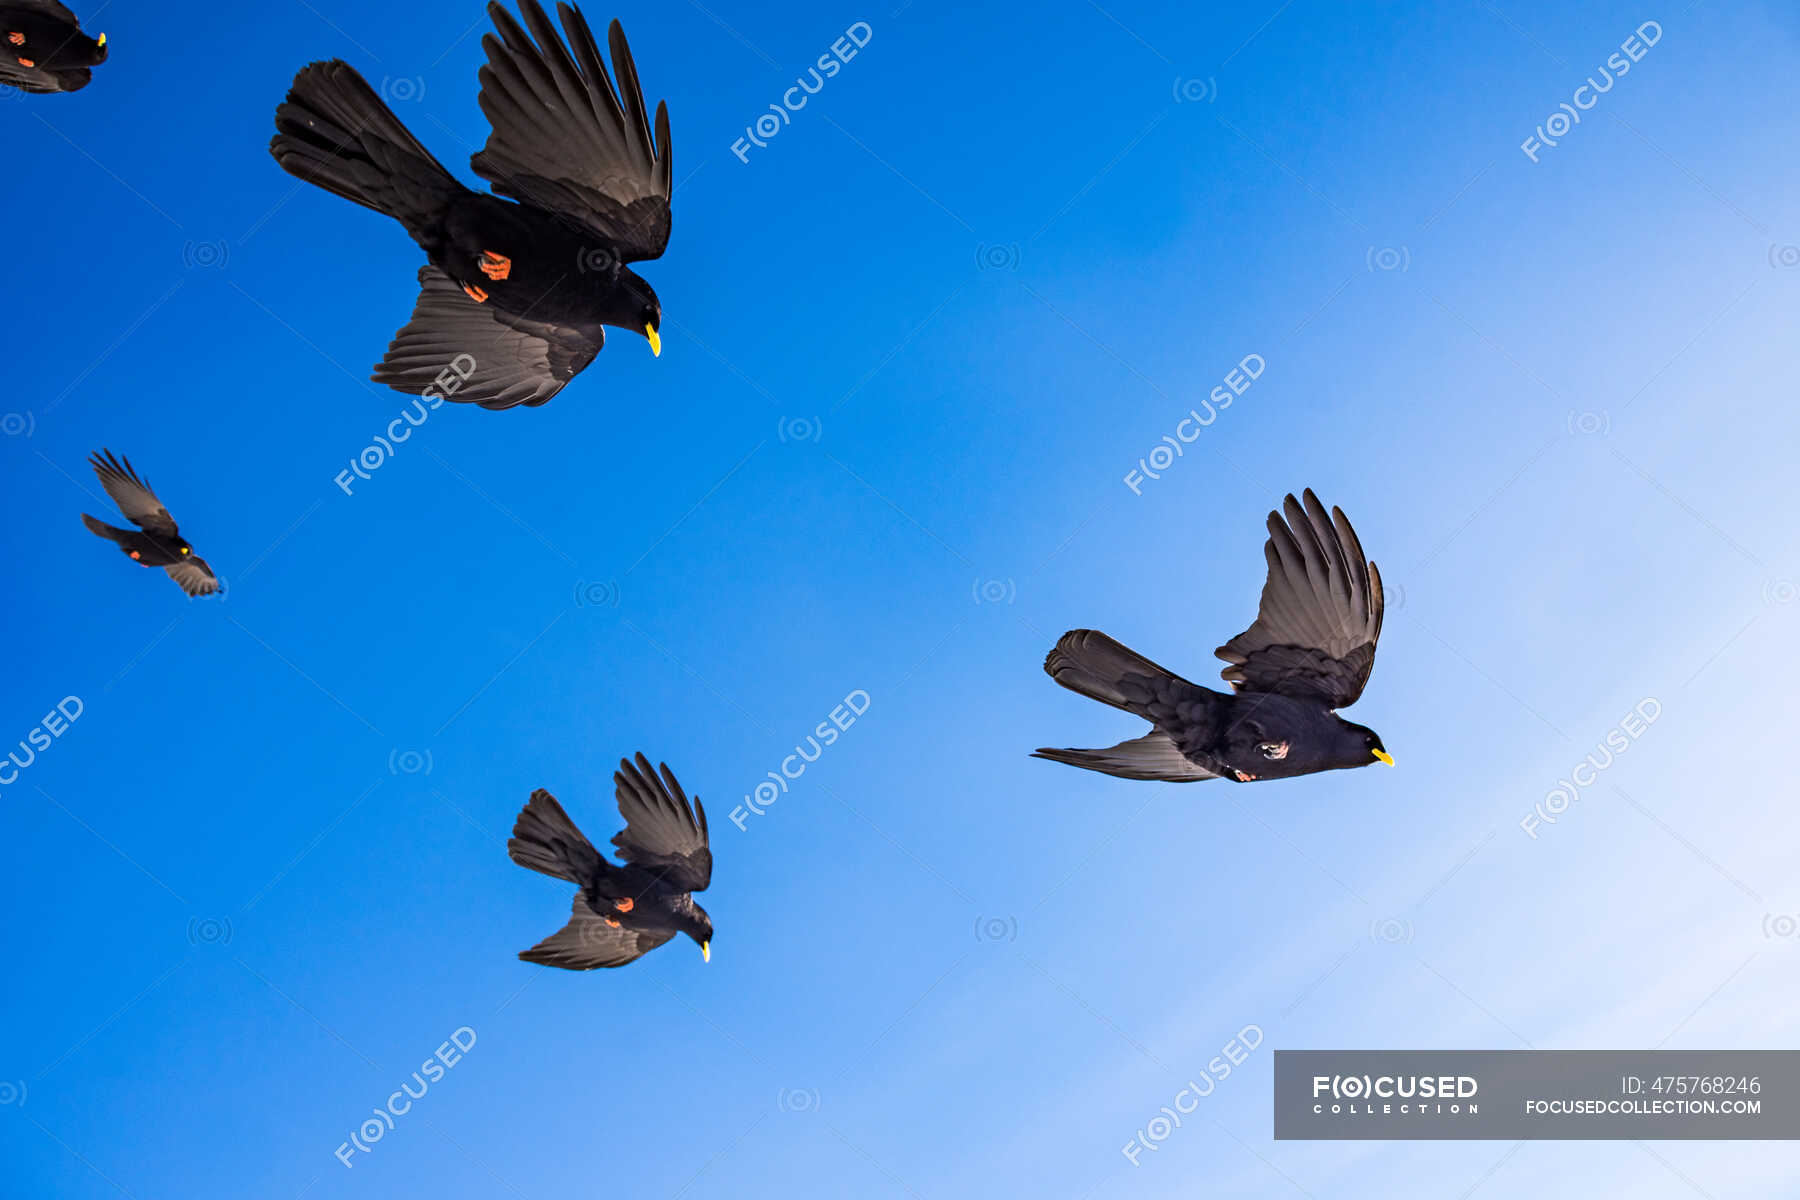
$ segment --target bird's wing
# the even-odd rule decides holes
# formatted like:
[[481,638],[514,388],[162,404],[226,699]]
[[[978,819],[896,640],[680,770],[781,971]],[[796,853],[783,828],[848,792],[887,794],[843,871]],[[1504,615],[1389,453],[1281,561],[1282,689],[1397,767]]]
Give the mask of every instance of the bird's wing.
[[536,0],[519,0],[523,26],[497,2],[487,7],[497,31],[482,38],[489,62],[480,70],[480,105],[493,127],[487,143],[471,160],[472,169],[501,194],[568,217],[597,232],[625,262],[661,256],[670,237],[671,157],[666,105],[658,103],[653,140],[637,72],[620,24],[612,22],[609,39],[616,89],[601,60],[593,34],[579,10],[563,2],[557,6],[567,45]]
[[26,67],[16,61],[16,56],[0,56],[0,86],[10,87],[29,94],[46,94],[78,91],[91,80],[91,72],[86,68],[63,69],[52,71],[39,66]]
[[663,764],[660,780],[641,751],[635,761],[621,760],[620,770],[614,773],[617,803],[627,827],[611,840],[624,861],[659,874],[664,883],[678,892],[702,891],[709,885],[712,865],[706,814],[697,797],[692,806],[672,772]]
[[220,589],[218,579],[206,562],[197,556],[190,556],[179,562],[165,566],[164,570],[182,589],[190,598],[217,593]]
[[588,905],[584,893],[577,891],[573,901],[571,919],[561,930],[518,955],[524,961],[573,970],[584,970],[625,965],[674,937],[673,931],[661,932],[640,931],[611,926]]
[[1188,782],[1218,778],[1217,774],[1189,760],[1177,747],[1169,735],[1158,729],[1148,734],[1105,749],[1067,749],[1039,748],[1033,756],[1128,779]]
[[110,451],[104,449],[99,455],[90,455],[89,462],[106,491],[123,515],[147,532],[166,537],[174,537],[178,526],[148,484],[137,475],[127,459],[116,458]]
[[1370,673],[1383,619],[1384,603],[1379,571],[1365,556],[1353,528],[1339,508],[1328,512],[1309,488],[1302,503],[1289,494],[1284,503],[1285,517],[1273,511],[1268,518],[1270,537],[1265,546],[1268,574],[1255,623],[1214,652],[1229,665],[1220,674],[1240,692],[1269,692],[1324,700],[1332,708],[1348,706],[1360,696]]
[[494,409],[540,405],[548,401],[593,360],[603,344],[604,332],[598,325],[588,329],[538,322],[499,312],[472,300],[443,272],[429,264],[418,271],[421,291],[410,321],[397,334],[371,379],[408,394],[437,396]]
[[74,26],[78,26],[78,19],[74,13],[56,0],[10,0],[8,7],[41,13],[59,20],[65,21]]

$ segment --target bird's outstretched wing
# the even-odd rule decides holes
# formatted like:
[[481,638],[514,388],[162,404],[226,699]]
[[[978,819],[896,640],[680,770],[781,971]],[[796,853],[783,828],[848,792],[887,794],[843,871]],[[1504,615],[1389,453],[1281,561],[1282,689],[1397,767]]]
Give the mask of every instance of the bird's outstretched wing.
[[573,970],[623,966],[672,938],[674,932],[647,932],[611,926],[589,906],[583,893],[578,891],[574,896],[571,919],[562,929],[519,955],[523,961]]
[[127,459],[116,458],[109,450],[103,449],[99,455],[90,455],[89,462],[107,493],[125,517],[149,533],[172,538],[177,532],[177,524],[146,482],[137,475]]
[[41,13],[55,19],[68,22],[72,26],[78,26],[78,19],[72,11],[56,0],[10,0],[8,7]]
[[636,68],[620,24],[612,22],[609,39],[616,89],[601,60],[595,39],[581,11],[565,2],[557,5],[566,45],[536,0],[519,0],[522,24],[497,2],[487,7],[497,31],[482,38],[489,62],[480,70],[480,105],[493,127],[487,143],[471,160],[472,167],[496,192],[566,216],[594,230],[625,262],[661,256],[670,237],[671,160],[667,105],[658,103],[653,140]]
[[1284,502],[1285,515],[1272,511],[1268,520],[1270,537],[1264,548],[1269,570],[1255,623],[1214,652],[1229,665],[1220,674],[1240,692],[1268,692],[1322,700],[1333,708],[1349,706],[1360,696],[1371,671],[1385,607],[1379,571],[1365,556],[1353,528],[1339,508],[1328,512],[1309,488],[1302,503],[1290,494]]
[[421,291],[409,323],[396,334],[383,361],[376,366],[371,379],[405,393],[438,395],[490,409],[543,405],[592,362],[604,341],[603,327],[580,328],[536,321],[500,312],[472,300],[443,272],[429,264],[418,271]]
[[164,567],[165,571],[190,598],[217,593],[220,589],[218,579],[207,563],[197,556],[189,556],[181,561]]
[[692,806],[672,772],[663,764],[660,780],[646,757],[640,751],[634,764],[624,759],[614,777],[618,807],[627,827],[611,840],[624,861],[658,874],[666,885],[682,893],[704,890],[710,883],[712,864],[706,815],[697,797]]

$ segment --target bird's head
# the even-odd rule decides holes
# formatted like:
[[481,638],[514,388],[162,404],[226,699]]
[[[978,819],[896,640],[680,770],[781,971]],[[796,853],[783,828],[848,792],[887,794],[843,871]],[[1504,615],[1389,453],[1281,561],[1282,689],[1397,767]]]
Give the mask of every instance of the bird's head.
[[69,43],[57,53],[58,66],[77,68],[95,66],[106,62],[108,55],[107,36],[103,33],[96,38],[90,38],[78,33],[71,37]]
[[1377,761],[1394,767],[1395,761],[1385,748],[1379,735],[1366,726],[1340,720],[1341,729],[1339,739],[1344,766],[1366,766]]
[[709,914],[697,904],[693,904],[691,913],[687,915],[683,925],[683,931],[699,945],[705,961],[710,961],[710,943],[713,933],[713,927]]
[[648,340],[654,355],[660,355],[662,314],[660,300],[648,282],[627,267],[622,267],[619,272],[610,314],[604,319],[606,324],[634,331]]

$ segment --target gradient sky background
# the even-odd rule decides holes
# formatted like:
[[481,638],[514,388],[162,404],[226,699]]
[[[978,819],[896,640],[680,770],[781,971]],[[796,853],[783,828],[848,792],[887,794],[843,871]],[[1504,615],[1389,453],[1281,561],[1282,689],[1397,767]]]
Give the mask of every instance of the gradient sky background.
[[[475,3],[115,4],[86,21],[110,33],[114,57],[78,96],[0,99],[11,254],[0,552],[12,566],[0,749],[72,694],[86,711],[0,798],[2,1195],[17,1197],[973,1196],[1774,1196],[1800,1188],[1800,1150],[1778,1143],[1273,1143],[1274,1048],[1792,1048],[1800,1044],[1792,666],[1800,646],[1794,475],[1800,274],[1800,18],[1779,5],[1160,3],[1012,6],[675,3],[624,15],[648,96],[670,103],[678,182],[671,252],[644,271],[665,302],[664,356],[624,333],[547,408],[494,414],[447,404],[351,497],[332,481],[408,401],[362,381],[410,310],[419,253],[396,225],[286,177],[265,153],[274,107],[303,62],[338,55],[357,65],[455,172],[487,134],[474,97],[485,16]],[[1199,682],[1217,682],[1211,650],[1254,616],[1266,511],[1303,485],[1347,510],[1390,586],[1382,654],[1354,718],[1379,729],[1400,765],[1252,787],[1134,784],[1026,758],[1036,745],[1110,745],[1142,726],[1050,684],[1041,657],[1067,627],[1098,626]],[[566,919],[569,889],[511,865],[503,842],[529,790],[548,786],[598,843],[617,829],[609,771],[641,747],[709,802],[716,854],[713,963],[683,938],[624,971],[562,974],[514,958]],[[104,444],[133,457],[230,590],[194,603],[80,530],[77,513],[110,514],[83,457]],[[856,20],[873,40],[771,143],[739,162],[732,141]],[[1122,480],[1236,362],[1258,353],[1264,377],[1138,496]],[[1526,835],[1519,821],[1646,697],[1662,716],[1556,824]],[[1246,1024],[1265,1041],[1140,1167],[1120,1150]],[[1538,163],[1519,146],[1646,19],[1663,39]],[[351,1170],[332,1153],[459,1026],[476,1046]],[[734,828],[730,810],[854,689],[870,709],[772,808]]]

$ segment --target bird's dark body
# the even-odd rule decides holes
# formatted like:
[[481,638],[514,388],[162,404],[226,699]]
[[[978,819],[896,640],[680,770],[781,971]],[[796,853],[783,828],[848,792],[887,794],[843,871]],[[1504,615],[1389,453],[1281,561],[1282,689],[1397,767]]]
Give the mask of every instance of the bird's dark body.
[[[697,906],[689,893],[675,890],[663,883],[659,875],[633,866],[617,866],[601,858],[595,876],[583,883],[583,893],[593,911],[610,914],[624,929],[656,934],[674,935],[699,929]],[[633,904],[629,912],[617,911],[615,901],[628,900]]]
[[[648,285],[595,237],[551,212],[463,188],[426,226],[407,229],[435,265],[459,285],[481,289],[495,309],[532,320],[580,328],[598,340],[607,324],[631,328],[650,294]],[[513,260],[506,279],[495,279],[481,269],[483,253],[501,249]]]
[[1328,770],[1366,766],[1371,761],[1364,728],[1341,719],[1323,704],[1276,693],[1222,694],[1167,673],[1160,676],[1127,675],[1119,682],[1128,710],[1153,722],[1157,730],[1169,736],[1183,757],[1213,775],[1239,782],[1293,777]]
[[84,522],[91,531],[118,544],[122,552],[145,567],[164,567],[182,562],[185,557],[181,551],[184,540],[164,538],[140,531],[120,529],[84,515]]
[[1371,669],[1385,609],[1380,577],[1340,509],[1328,512],[1309,489],[1302,500],[1290,495],[1268,521],[1267,576],[1256,622],[1214,652],[1228,664],[1221,673],[1235,688],[1229,695],[1193,684],[1097,630],[1077,629],[1065,634],[1046,658],[1045,670],[1061,686],[1152,722],[1151,732],[1106,749],[1040,748],[1036,756],[1124,778],[1184,782],[1218,778],[1241,782],[1287,778],[1393,760],[1374,731],[1335,715],[1359,698]]
[[85,87],[91,80],[90,68],[106,61],[107,47],[81,31],[78,21],[60,4],[40,0],[36,3],[0,2],[0,63],[0,82],[32,92],[73,92]]
[[516,819],[508,855],[520,866],[577,885],[569,921],[562,929],[520,954],[524,961],[576,971],[624,966],[681,933],[691,937],[708,956],[713,929],[709,915],[693,899],[692,892],[706,889],[711,880],[712,860],[704,808],[696,796],[691,804],[665,763],[659,775],[641,753],[634,761],[623,759],[614,777],[619,810],[627,825],[612,839],[623,864],[611,863],[582,833],[552,795],[539,788]]
[[405,393],[423,394],[437,387],[447,361],[474,361],[449,398],[493,409],[542,405],[592,362],[604,345],[606,326],[631,330],[660,354],[661,303],[646,281],[627,265],[660,257],[669,237],[671,180],[666,107],[657,106],[653,131],[628,47],[617,21],[608,31],[613,74],[609,77],[591,30],[577,9],[559,4],[562,38],[538,0],[521,0],[516,20],[501,4],[488,5],[496,30],[485,37],[480,101],[493,132],[469,164],[494,190],[488,194],[465,187],[433,156],[354,67],[335,59],[303,67],[278,111],[271,153],[288,173],[399,221],[428,257],[412,319],[397,335],[372,378]]

